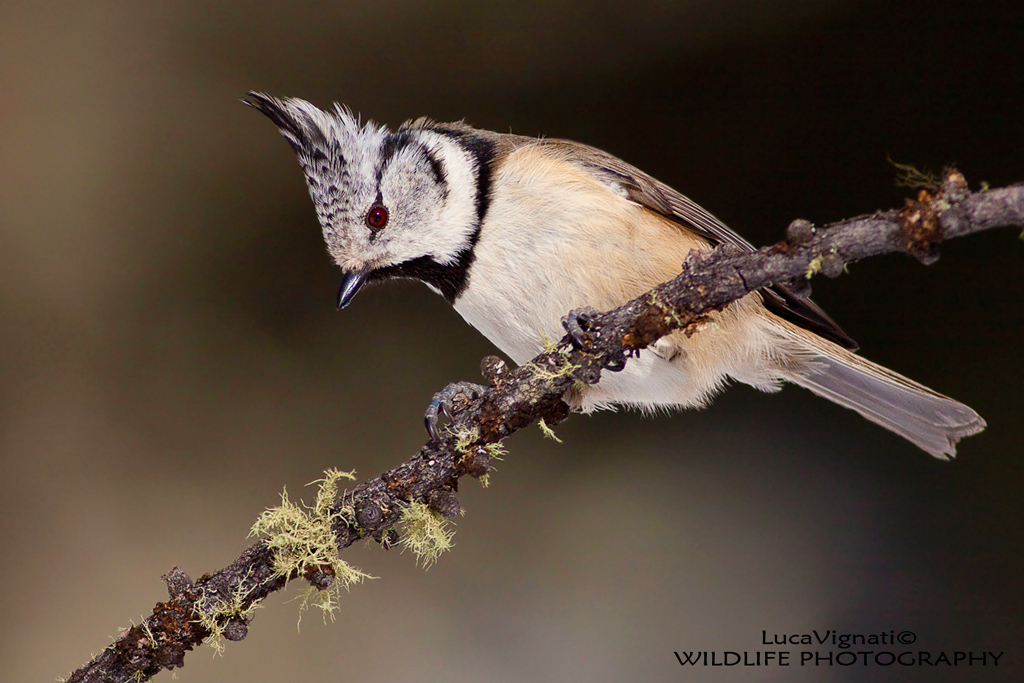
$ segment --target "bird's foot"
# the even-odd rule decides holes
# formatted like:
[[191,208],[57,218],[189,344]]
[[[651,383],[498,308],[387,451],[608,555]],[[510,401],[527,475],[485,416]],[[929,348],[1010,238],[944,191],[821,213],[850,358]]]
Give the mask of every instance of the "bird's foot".
[[[600,330],[592,331],[593,322],[596,316],[601,314],[590,306],[572,311],[567,315],[563,317],[561,321],[574,347],[582,351],[588,352],[593,351],[596,339],[600,337]],[[628,351],[622,351],[611,356],[604,364],[604,368],[613,372],[618,372],[624,369],[626,363],[626,359],[634,354]]]
[[561,322],[575,348],[586,352],[593,348],[596,335],[592,333],[591,328],[594,318],[599,315],[598,311],[591,307],[585,307],[572,311],[562,318]]
[[432,401],[425,414],[425,425],[431,440],[437,443],[440,439],[437,424],[440,415],[442,414],[450,420],[468,406],[469,402],[478,398],[486,391],[487,387],[469,382],[456,382],[448,385],[443,389],[435,394]]

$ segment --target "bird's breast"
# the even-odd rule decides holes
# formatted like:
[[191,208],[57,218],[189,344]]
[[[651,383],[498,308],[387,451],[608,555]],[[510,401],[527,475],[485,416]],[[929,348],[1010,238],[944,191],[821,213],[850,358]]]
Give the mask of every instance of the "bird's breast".
[[457,312],[519,364],[540,353],[547,341],[557,341],[564,333],[559,320],[571,310],[587,306],[603,311],[613,308],[677,275],[686,256],[693,248],[706,248],[708,244],[665,218],[626,199],[576,165],[530,148],[518,149],[496,170],[490,204],[475,250],[466,288],[454,304]]

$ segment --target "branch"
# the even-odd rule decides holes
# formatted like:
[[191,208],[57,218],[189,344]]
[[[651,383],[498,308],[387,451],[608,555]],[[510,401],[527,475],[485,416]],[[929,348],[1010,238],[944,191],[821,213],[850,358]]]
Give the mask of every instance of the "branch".
[[[335,497],[337,477],[329,474],[315,508],[308,510],[327,533],[334,554],[361,538],[372,537],[386,547],[400,539],[395,529],[405,513],[425,505],[437,518],[457,515],[461,508],[455,494],[461,477],[486,475],[502,439],[538,420],[557,423],[568,416],[569,407],[561,398],[578,383],[596,384],[603,369],[619,367],[662,336],[679,329],[692,335],[709,314],[755,290],[778,282],[806,297],[808,279],[819,273],[836,278],[850,262],[895,251],[910,254],[926,265],[935,262],[941,241],[997,227],[1024,227],[1024,184],[970,193],[963,175],[951,170],[941,185],[921,193],[902,208],[843,221],[820,229],[801,219],[790,224],[783,242],[751,252],[727,245],[688,256],[678,277],[616,309],[587,318],[583,349],[574,347],[567,335],[558,345],[512,372],[496,357],[485,358],[482,370],[492,386],[479,398],[466,403],[455,415],[440,442],[429,442],[410,460]],[[310,554],[311,560],[281,564],[282,544],[271,539],[250,546],[229,566],[194,582],[178,567],[165,576],[171,600],[157,604],[150,618],[124,632],[96,658],[72,674],[67,681],[143,681],[165,668],[183,667],[185,654],[211,636],[237,641],[245,637],[252,609],[269,594],[281,589],[292,579],[303,578],[319,591],[357,579],[341,573],[332,557]]]

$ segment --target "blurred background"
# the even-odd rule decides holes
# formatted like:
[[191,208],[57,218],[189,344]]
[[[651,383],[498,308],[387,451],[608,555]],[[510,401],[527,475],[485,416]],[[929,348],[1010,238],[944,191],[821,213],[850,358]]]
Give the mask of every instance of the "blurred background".
[[[343,314],[332,308],[340,273],[328,260],[297,162],[270,122],[238,102],[248,89],[349,105],[365,117],[393,125],[421,115],[523,134],[573,138],[606,149],[687,193],[757,245],[776,241],[794,217],[823,223],[902,204],[888,158],[936,170],[955,162],[974,186],[1024,180],[1024,15],[1014,3],[875,2],[852,0],[775,0],[460,2],[126,3],[0,2],[0,461],[3,465],[0,654],[6,681],[47,681],[66,675],[167,596],[159,576],[178,564],[194,577],[226,565],[247,545],[247,528],[283,489],[311,500],[306,484],[332,466],[370,477],[409,457],[425,439],[421,416],[433,393],[453,380],[478,380],[478,362],[492,347],[424,286],[401,282],[364,291]],[[854,414],[792,387],[773,397],[736,386],[703,411],[647,419],[631,412],[576,416],[557,428],[561,445],[531,429],[513,438],[488,490],[466,481],[454,550],[425,573],[408,554],[359,545],[344,555],[380,579],[352,589],[334,625],[308,614],[296,630],[298,586],[267,601],[247,637],[216,660],[207,647],[190,655],[177,680],[677,681],[1019,680],[1024,675],[1022,465],[1024,243],[1006,229],[949,243],[933,268],[896,255],[854,265],[837,281],[815,281],[815,296],[871,358],[969,404],[989,420],[989,430],[961,443],[959,459],[942,463]],[[866,633],[912,630],[920,650],[1005,651],[997,670],[848,667],[681,671],[674,650],[765,650],[760,633],[805,633],[814,629]]]

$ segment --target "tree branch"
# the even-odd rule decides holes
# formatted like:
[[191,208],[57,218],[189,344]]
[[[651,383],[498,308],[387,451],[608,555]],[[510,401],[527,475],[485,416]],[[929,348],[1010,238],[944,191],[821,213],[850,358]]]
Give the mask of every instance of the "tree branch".
[[[726,245],[688,257],[678,277],[612,311],[587,318],[580,349],[567,338],[519,369],[509,370],[496,357],[485,358],[482,369],[492,386],[478,399],[466,403],[456,412],[440,443],[429,442],[411,459],[337,497],[320,519],[328,521],[336,553],[361,538],[372,537],[387,547],[399,539],[394,527],[414,503],[424,504],[438,515],[452,517],[461,510],[455,494],[461,476],[480,477],[489,471],[495,443],[536,421],[560,422],[570,411],[562,396],[579,383],[596,384],[603,370],[619,366],[664,335],[679,329],[692,335],[708,315],[751,292],[777,282],[806,297],[808,279],[818,273],[837,278],[851,262],[878,255],[902,251],[929,265],[937,259],[940,241],[1002,226],[1024,227],[1024,184],[970,193],[962,175],[951,170],[940,186],[922,192],[901,209],[863,216],[818,229],[805,220],[793,221],[783,242],[751,252]],[[127,630],[98,656],[70,676],[69,681],[143,681],[164,670],[183,666],[185,654],[213,634],[234,641],[245,637],[252,607],[294,578],[303,578],[322,591],[341,578],[331,562],[301,564],[282,575],[275,548],[264,541],[247,548],[230,566],[192,582],[178,567],[165,576],[171,600],[157,604],[150,618]]]

